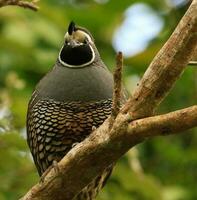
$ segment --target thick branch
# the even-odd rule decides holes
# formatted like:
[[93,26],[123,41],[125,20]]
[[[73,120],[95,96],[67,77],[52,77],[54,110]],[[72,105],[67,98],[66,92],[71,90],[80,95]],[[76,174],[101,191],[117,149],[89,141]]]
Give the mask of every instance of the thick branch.
[[129,110],[131,112],[134,119],[152,115],[152,113],[169,92],[189,62],[192,56],[195,52],[197,45],[197,0],[193,0],[192,4],[184,16],[171,36],[163,47],[158,53],[155,57],[147,70],[144,75],[138,87],[134,92],[132,97],[127,104],[123,109],[124,114]]
[[38,6],[36,5],[37,1],[35,1],[35,0],[31,2],[27,1],[17,0],[0,0],[0,7],[9,6],[9,5],[13,5],[21,7],[30,9],[36,11],[38,10]]
[[[151,137],[159,135],[165,135],[182,132],[193,127],[197,126],[197,106],[194,106],[174,112],[169,113],[164,115],[155,116],[133,121],[128,127],[128,133],[138,135],[138,137],[145,137],[143,138]],[[136,129],[136,132],[132,131]]]
[[[59,174],[53,170],[47,175],[43,184],[42,185],[38,184],[33,187],[22,200],[51,200],[55,199],[60,200],[69,200],[71,199],[98,174],[102,172],[107,166],[114,162],[131,147],[134,146],[145,138],[157,135],[163,135],[175,133],[179,133],[190,128],[197,126],[197,106],[194,106],[164,115],[157,116],[136,120],[132,122],[129,122],[129,115],[119,115],[117,120],[114,122],[114,126],[109,135],[105,135],[109,125],[109,121],[107,121],[88,138],[73,149],[59,162]],[[57,194],[62,194],[58,196]]]

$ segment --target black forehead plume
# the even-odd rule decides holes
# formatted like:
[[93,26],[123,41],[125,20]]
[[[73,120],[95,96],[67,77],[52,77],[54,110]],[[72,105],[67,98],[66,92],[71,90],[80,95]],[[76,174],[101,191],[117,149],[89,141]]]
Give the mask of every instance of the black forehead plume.
[[68,27],[68,31],[69,35],[72,35],[73,32],[76,31],[76,27],[74,22],[72,21],[71,21]]

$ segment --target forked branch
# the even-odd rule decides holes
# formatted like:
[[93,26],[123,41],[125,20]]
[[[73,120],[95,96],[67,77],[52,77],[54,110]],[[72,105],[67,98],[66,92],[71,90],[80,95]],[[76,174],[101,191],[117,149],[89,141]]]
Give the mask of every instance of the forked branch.
[[196,54],[197,46],[197,0],[193,0],[188,10],[183,17],[173,33],[165,44],[155,57],[148,68],[140,82],[138,88],[134,91],[133,96],[122,110],[125,114],[127,111],[132,112],[132,118],[139,118],[151,115],[161,102],[166,96],[174,85],[176,81],[181,75],[194,54]]
[[163,115],[139,119],[129,123],[129,116],[119,116],[119,119],[114,123],[113,128],[107,136],[106,133],[109,125],[109,121],[107,121],[88,138],[73,149],[58,163],[59,169],[58,174],[53,168],[45,178],[44,183],[35,185],[23,198],[22,200],[70,200],[98,174],[102,172],[105,168],[115,161],[130,148],[146,138],[158,135],[176,134],[193,127],[197,126],[197,106],[193,106],[188,108]]

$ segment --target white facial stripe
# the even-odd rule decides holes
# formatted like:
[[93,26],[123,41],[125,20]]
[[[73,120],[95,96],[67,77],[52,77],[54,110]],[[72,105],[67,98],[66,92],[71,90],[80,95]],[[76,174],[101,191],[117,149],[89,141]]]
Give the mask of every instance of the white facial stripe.
[[[92,39],[86,32],[79,30],[76,31],[80,34],[85,35],[85,39],[86,37],[90,43],[93,43]],[[63,39],[72,38],[72,35],[71,37],[67,31],[64,37],[65,38]]]
[[93,42],[91,38],[86,32],[79,30],[78,31],[79,33],[84,34],[86,38],[87,38],[89,42],[93,43]]
[[61,59],[60,55],[62,50],[64,46],[63,45],[59,53],[58,59],[62,65],[70,68],[81,68],[86,66],[90,64],[94,61],[95,57],[95,54],[93,49],[91,45],[90,44],[90,48],[92,52],[92,59],[88,62],[81,65],[72,65],[68,64],[61,60]]

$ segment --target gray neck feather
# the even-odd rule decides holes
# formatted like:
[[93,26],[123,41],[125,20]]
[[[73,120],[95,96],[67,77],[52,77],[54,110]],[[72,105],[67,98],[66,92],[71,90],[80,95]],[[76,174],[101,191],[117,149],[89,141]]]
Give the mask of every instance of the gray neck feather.
[[99,62],[99,57],[98,60],[93,62],[91,65],[83,68],[72,68],[62,67],[60,63],[57,63],[52,70],[46,75],[44,77],[39,83],[36,88],[34,103],[40,99],[51,99],[59,101],[80,101],[84,102],[91,101],[95,101],[112,98],[113,86],[113,79],[111,74],[108,70],[103,64],[102,62]]

